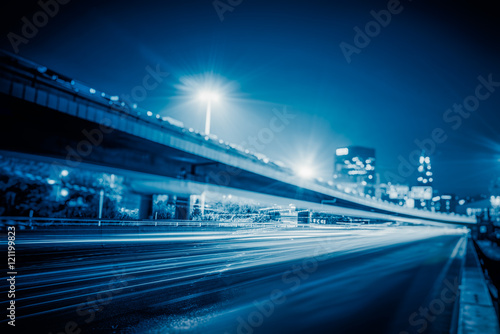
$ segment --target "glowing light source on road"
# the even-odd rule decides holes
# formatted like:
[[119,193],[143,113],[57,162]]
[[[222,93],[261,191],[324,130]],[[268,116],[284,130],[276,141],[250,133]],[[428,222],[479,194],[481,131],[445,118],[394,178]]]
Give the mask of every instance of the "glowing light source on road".
[[[197,104],[196,109],[206,113],[206,118],[204,135],[211,135],[211,110],[215,103],[218,109],[237,111],[241,109],[241,103],[247,100],[238,98],[234,93],[240,86],[238,82],[229,80],[217,73],[216,68],[207,68],[204,72],[195,74],[186,69],[186,75],[179,78],[179,84],[175,85],[178,88],[179,98],[184,101],[186,108],[193,109],[191,104]],[[224,126],[229,124],[222,124],[227,120],[220,118],[217,120]],[[234,105],[234,102],[238,102],[238,105]],[[199,117],[193,115],[194,119]],[[251,99],[247,102],[254,102]]]
[[70,194],[69,193],[68,189],[64,188],[62,190],[61,188],[60,194],[62,197],[66,197]]
[[220,99],[220,95],[218,92],[214,91],[207,90],[203,90],[199,93],[198,98],[204,101],[209,101],[218,102]]
[[49,185],[53,185],[57,182],[56,181],[52,179],[48,179],[47,182]]
[[314,177],[314,170],[309,166],[301,166],[296,169],[296,171],[297,175],[302,178],[307,179]]
[[69,173],[68,170],[62,170],[60,174],[63,178],[64,177],[68,176]]

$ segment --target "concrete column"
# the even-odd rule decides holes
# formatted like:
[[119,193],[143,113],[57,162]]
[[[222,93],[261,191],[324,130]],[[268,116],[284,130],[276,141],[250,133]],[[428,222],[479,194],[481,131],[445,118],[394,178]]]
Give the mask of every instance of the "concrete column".
[[206,198],[206,194],[207,193],[203,192],[200,197],[200,208],[201,214],[203,217],[205,213],[204,211]]
[[[175,207],[175,196],[171,194],[168,194],[167,200],[166,202],[167,208],[169,211],[171,205]],[[169,212],[168,219],[175,219],[173,218],[175,217],[170,215],[170,211],[167,212]],[[175,211],[174,214],[175,216]]]
[[140,200],[139,215],[139,219],[152,219],[153,213],[153,195],[141,195]]
[[191,200],[190,196],[184,197],[177,196],[176,198],[175,207],[175,219],[182,220],[189,220],[191,217]]

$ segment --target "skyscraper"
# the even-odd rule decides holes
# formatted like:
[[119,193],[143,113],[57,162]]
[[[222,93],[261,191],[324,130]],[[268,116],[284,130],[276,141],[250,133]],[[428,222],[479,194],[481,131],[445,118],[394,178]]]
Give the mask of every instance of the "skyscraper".
[[416,186],[412,187],[411,196],[414,200],[420,201],[420,205],[414,204],[418,207],[424,208],[430,211],[432,202],[433,190],[432,186],[433,180],[434,182],[430,157],[425,154],[425,151],[423,151],[419,159],[418,173],[417,182]]
[[417,185],[420,186],[432,186],[433,180],[433,174],[431,165],[431,161],[429,156],[426,156],[425,152],[423,151],[421,156],[420,157],[418,170]]

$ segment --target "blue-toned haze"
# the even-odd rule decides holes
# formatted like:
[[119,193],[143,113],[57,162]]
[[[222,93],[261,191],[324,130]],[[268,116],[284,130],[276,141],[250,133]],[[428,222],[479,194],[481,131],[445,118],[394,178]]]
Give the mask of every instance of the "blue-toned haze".
[[[383,177],[389,171],[398,174],[399,157],[406,159],[417,147],[414,141],[429,138],[434,129],[443,128],[448,140],[437,146],[432,155],[435,186],[443,193],[471,194],[486,193],[491,179],[500,175],[500,117],[498,113],[500,87],[479,103],[478,109],[467,118],[460,117],[460,125],[455,113],[444,116],[447,110],[475,93],[479,75],[500,83],[500,24],[496,22],[500,12],[489,1],[401,1],[390,22],[357,53],[350,54],[348,62],[340,46],[342,42],[355,46],[355,26],[363,29],[374,18],[370,11],[379,12],[388,8],[388,1],[233,1],[232,11],[218,12],[211,1],[176,1],[106,2],[73,0],[59,8],[59,12],[27,44],[18,44],[19,54],[112,94],[127,94],[144,79],[146,66],[158,67],[170,73],[157,88],[149,92],[141,106],[182,121],[188,127],[203,131],[205,118],[204,105],[196,100],[194,83],[212,78],[225,88],[224,99],[213,107],[211,132],[230,142],[250,144],[249,137],[256,137],[261,129],[268,126],[274,109],[282,110],[284,106],[295,116],[283,131],[275,133],[272,141],[255,149],[274,159],[293,164],[310,160],[317,168],[318,175],[326,179],[332,175],[334,148],[350,144],[374,147],[377,151],[377,168]],[[7,32],[21,33],[23,16],[30,17],[40,9],[36,1],[15,3],[10,11],[2,13],[2,49],[13,51]],[[416,178],[414,174],[404,180],[412,185]]]

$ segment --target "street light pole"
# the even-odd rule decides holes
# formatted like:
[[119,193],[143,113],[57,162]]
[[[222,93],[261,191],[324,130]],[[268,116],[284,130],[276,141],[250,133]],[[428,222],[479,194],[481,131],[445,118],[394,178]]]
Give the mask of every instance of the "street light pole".
[[211,121],[211,111],[212,103],[215,102],[219,101],[220,97],[218,93],[214,91],[208,91],[207,90],[200,92],[199,97],[199,98],[207,103],[206,114],[205,131],[205,135],[209,135],[210,133]]
[[205,130],[205,134],[208,135],[210,134],[211,110],[211,101],[209,98],[208,100],[206,112],[206,117]]

